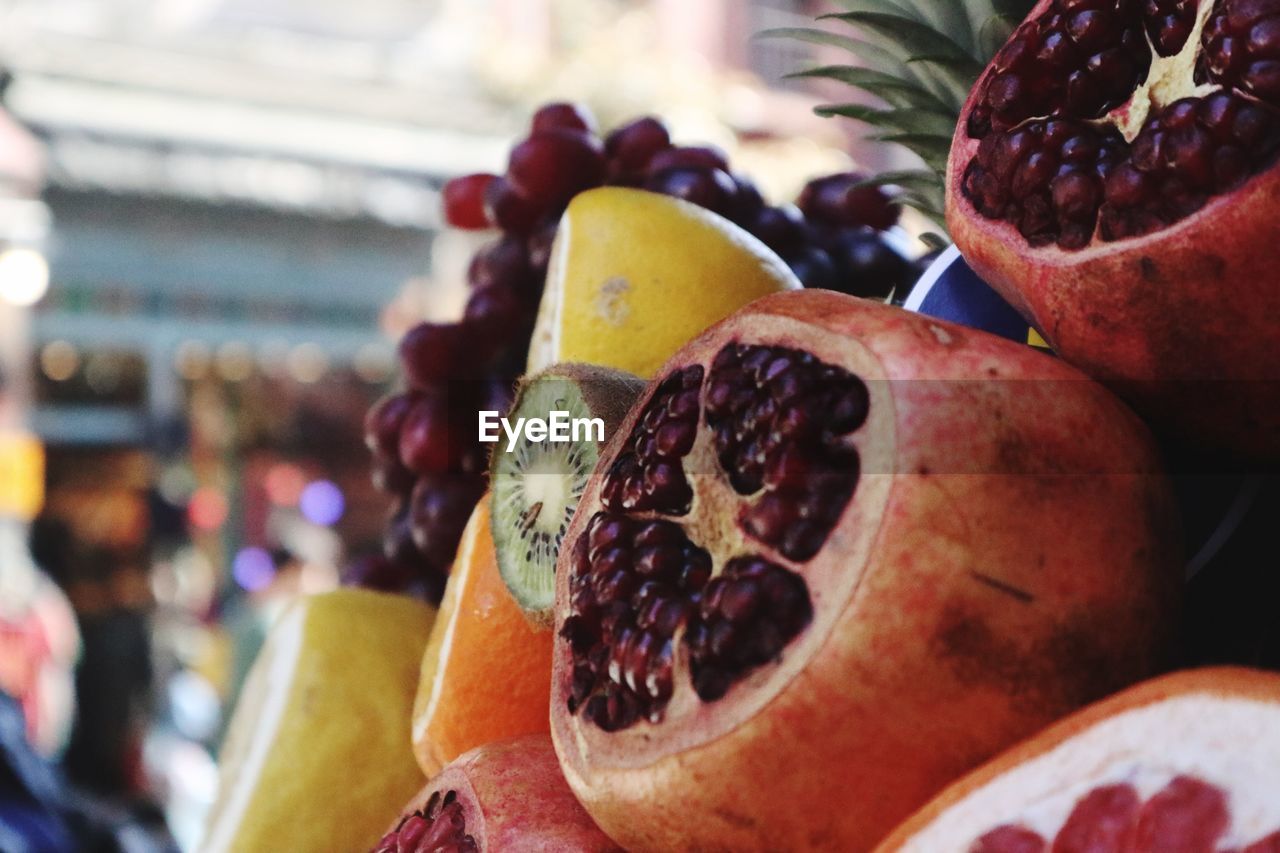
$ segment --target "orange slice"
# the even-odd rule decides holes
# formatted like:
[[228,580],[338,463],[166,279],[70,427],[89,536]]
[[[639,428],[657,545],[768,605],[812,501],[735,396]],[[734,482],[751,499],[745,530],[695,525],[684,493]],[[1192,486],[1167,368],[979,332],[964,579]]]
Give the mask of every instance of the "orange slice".
[[429,777],[469,749],[500,739],[549,731],[549,696],[553,634],[549,628],[533,628],[507,589],[499,573],[490,525],[489,499],[486,495],[474,512],[463,535],[441,606],[424,654],[414,712],[412,735],[414,755]]

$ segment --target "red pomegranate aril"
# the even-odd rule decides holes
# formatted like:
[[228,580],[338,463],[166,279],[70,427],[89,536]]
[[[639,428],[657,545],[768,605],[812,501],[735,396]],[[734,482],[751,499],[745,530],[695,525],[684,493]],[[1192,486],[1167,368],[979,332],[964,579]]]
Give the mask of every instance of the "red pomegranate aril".
[[555,128],[534,134],[513,148],[509,158],[507,178],[520,193],[544,209],[563,204],[578,192],[601,184],[604,176],[604,157],[599,141],[593,137],[578,131]]
[[591,112],[585,105],[567,102],[554,102],[542,106],[534,114],[531,120],[531,135],[554,129],[565,129],[590,134],[596,133],[596,125],[594,117]]
[[453,227],[470,230],[478,230],[492,227],[494,223],[486,213],[485,200],[486,191],[491,182],[495,180],[496,175],[480,173],[468,175],[452,179],[445,184],[442,193],[442,203],[445,219]]
[[1045,840],[1035,832],[1023,827],[1003,826],[990,831],[974,842],[967,853],[1043,853],[1048,849]]
[[372,849],[372,853],[476,853],[478,847],[474,838],[466,832],[465,818],[456,792],[450,791],[442,798],[437,791],[423,808],[402,819],[395,829],[385,835]]
[[1248,846],[1241,853],[1280,853],[1280,830],[1263,839]]
[[537,226],[547,212],[546,207],[533,201],[521,192],[507,178],[497,178],[489,183],[485,191],[485,210],[490,221],[509,234],[527,235]]
[[1121,851],[1129,841],[1139,813],[1140,799],[1132,786],[1127,784],[1116,784],[1093,790],[1076,804],[1054,841],[1052,853],[1087,853],[1091,851]]
[[1195,853],[1214,850],[1216,842],[1228,826],[1229,818],[1224,794],[1221,790],[1200,780],[1180,775],[1143,805],[1135,830],[1134,849],[1141,850]]

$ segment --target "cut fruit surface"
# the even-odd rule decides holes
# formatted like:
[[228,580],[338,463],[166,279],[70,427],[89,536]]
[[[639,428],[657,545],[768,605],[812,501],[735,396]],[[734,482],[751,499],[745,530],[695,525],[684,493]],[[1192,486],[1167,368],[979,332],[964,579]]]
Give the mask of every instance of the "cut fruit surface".
[[499,575],[490,528],[490,503],[487,496],[477,505],[463,535],[436,622],[422,657],[412,723],[413,752],[428,777],[465,752],[490,741],[548,731],[547,709],[552,635],[547,628],[536,628],[527,621]]
[[551,424],[556,417],[564,422],[565,439],[534,442],[522,434],[511,447],[504,435],[492,451],[490,479],[495,522],[492,526],[498,563],[504,582],[523,610],[538,626],[550,626],[554,595],[554,566],[563,537],[606,438],[614,431],[645,384],[635,376],[618,370],[581,364],[557,364],[522,381],[508,418],[513,425],[537,419]]
[[1261,0],[1041,0],[980,77],[960,117],[951,148],[947,190],[947,226],[969,264],[1032,322],[1059,354],[1094,376],[1112,383],[1149,418],[1184,441],[1209,442],[1244,456],[1280,459],[1280,322],[1280,290],[1271,271],[1275,220],[1280,200],[1280,1]]
[[614,853],[621,850],[598,829],[567,787],[546,734],[493,742],[470,751],[444,768],[409,804],[381,840],[372,849],[372,853],[473,853]]
[[948,780],[1067,712],[1156,671],[1165,649],[1180,578],[1169,491],[1145,428],[1110,394],[1060,362],[1004,340],[874,303],[823,291],[766,296],[682,348],[650,384],[601,457],[559,554],[551,731],[570,784],[601,826],[628,849],[770,849],[782,838],[821,849],[865,850]]
[[583,192],[570,203],[559,225],[529,356],[528,370],[531,374],[556,362],[574,361],[617,368],[647,378],[690,338],[759,296],[801,286],[786,264],[759,240],[731,222],[697,205],[647,191],[610,187]]
[[1157,679],[1107,699],[1059,723],[948,788],[880,846],[878,852],[979,853],[1091,851],[1125,853],[1214,853],[1221,850],[1266,853],[1280,848],[1280,684],[1280,676],[1252,670],[1221,668],[1185,672]]
[[220,758],[220,790],[199,849],[209,851],[363,849],[376,839],[397,805],[421,785],[422,775],[404,746],[413,701],[412,686],[435,610],[406,596],[351,589],[305,597],[291,604],[273,627],[241,693]]

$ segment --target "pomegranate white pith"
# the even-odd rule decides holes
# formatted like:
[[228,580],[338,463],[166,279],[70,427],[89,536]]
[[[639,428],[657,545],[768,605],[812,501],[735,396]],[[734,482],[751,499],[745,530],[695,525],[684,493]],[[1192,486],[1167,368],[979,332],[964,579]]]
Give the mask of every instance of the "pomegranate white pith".
[[[1193,4],[1194,28],[1179,51],[1163,58],[1146,41],[1135,50],[1153,57],[1143,79],[1120,104],[1095,115],[1060,107],[1022,115],[1008,132],[1049,119],[1078,123],[1083,129],[1117,127],[1124,141],[1114,159],[1085,169],[1094,188],[1074,199],[1091,198],[1094,212],[1083,247],[1055,243],[1058,225],[1036,237],[1022,219],[984,213],[966,185],[966,173],[978,157],[983,139],[970,134],[970,117],[984,109],[989,84],[1001,71],[1001,54],[980,78],[963,110],[953,141],[947,184],[947,224],[969,264],[1031,321],[1062,356],[1091,375],[1110,383],[1156,424],[1182,440],[1209,444],[1255,458],[1280,459],[1280,361],[1273,356],[1280,343],[1280,292],[1272,262],[1276,218],[1280,210],[1280,171],[1276,166],[1280,103],[1272,94],[1259,95],[1235,78],[1248,71],[1197,79],[1196,72],[1212,30],[1211,16],[1251,3],[1268,16],[1280,15],[1280,4],[1243,0],[1203,0]],[[1178,160],[1173,131],[1164,134],[1164,148],[1147,146],[1139,158],[1139,132],[1145,119],[1164,115],[1179,99],[1192,98],[1201,103],[1222,92],[1266,119],[1265,141],[1220,139],[1205,148],[1207,158],[1222,149],[1225,172],[1189,188],[1189,169]],[[1165,197],[1182,199],[1134,231],[1132,221],[1109,214],[1117,169],[1138,161],[1156,164],[1144,191],[1158,208]],[[1091,7],[1111,9],[1112,4],[1087,0],[1041,0],[1019,32],[1057,13],[1069,17]],[[997,184],[1012,193],[1028,161],[1024,153]],[[1063,155],[1056,181],[1076,167]],[[1104,222],[1128,222],[1118,233],[1109,233]],[[1143,4],[1130,3],[1125,14],[1136,15]],[[1208,133],[1200,124],[1185,133]],[[1181,189],[1166,192],[1161,181]]]
[[1141,802],[1148,802],[1177,777],[1192,778],[1223,792],[1229,817],[1214,849],[1242,849],[1280,832],[1280,677],[1268,673],[1223,669],[1178,674],[1143,685],[1104,702],[1062,723],[946,791],[878,850],[911,852],[962,851],[996,827],[1015,826],[1029,830],[1051,842],[1079,801],[1091,791],[1107,785],[1131,785]]
[[747,535],[735,522],[743,497],[732,489],[712,447],[703,404],[694,450],[681,461],[695,495],[687,515],[658,515],[685,528],[687,537],[712,555],[713,577],[732,556],[759,555],[803,577],[812,606],[812,620],[771,660],[739,674],[721,698],[705,700],[691,686],[689,654],[676,631],[671,699],[652,715],[608,732],[569,707],[576,655],[569,640],[556,641],[551,708],[553,738],[569,783],[602,828],[627,849],[758,849],[786,843],[820,849],[865,850],[949,779],[1071,709],[1154,671],[1164,649],[1178,585],[1176,537],[1167,489],[1145,429],[1110,394],[1065,365],[1007,341],[863,300],[810,290],[762,299],[707,332],[669,362],[607,446],[565,539],[557,569],[557,631],[570,615],[574,546],[601,508],[604,484],[662,380],[695,363],[707,367],[730,342],[802,351],[859,377],[867,386],[867,419],[846,438],[859,453],[860,471],[852,498],[812,559],[794,561]]

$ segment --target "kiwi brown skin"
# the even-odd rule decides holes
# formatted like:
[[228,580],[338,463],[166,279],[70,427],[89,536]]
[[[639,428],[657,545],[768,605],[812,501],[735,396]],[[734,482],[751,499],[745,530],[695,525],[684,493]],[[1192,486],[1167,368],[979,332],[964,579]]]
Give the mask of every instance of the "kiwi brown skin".
[[[574,362],[552,364],[541,371],[521,378],[517,384],[515,396],[508,412],[515,413],[523,402],[527,389],[537,382],[548,379],[572,382],[577,388],[591,416],[603,420],[605,441],[601,446],[610,441],[633,405],[640,397],[647,385],[645,380],[633,374],[613,368]],[[525,617],[537,628],[549,630],[553,622],[553,607],[531,610],[522,607]],[[495,481],[500,451],[495,449],[490,458],[490,483]],[[515,523],[513,519],[499,519],[496,514],[492,516],[492,525]]]

